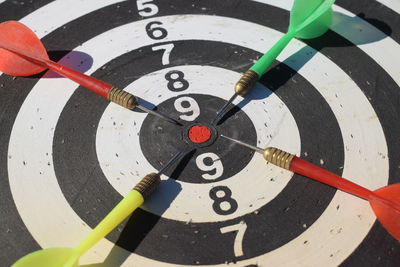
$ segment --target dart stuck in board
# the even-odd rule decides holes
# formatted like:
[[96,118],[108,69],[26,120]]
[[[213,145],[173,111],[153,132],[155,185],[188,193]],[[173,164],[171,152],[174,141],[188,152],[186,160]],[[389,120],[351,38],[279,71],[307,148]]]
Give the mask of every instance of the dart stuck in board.
[[168,161],[158,173],[148,173],[107,215],[75,248],[53,248],[45,249],[33,252],[23,257],[11,266],[14,267],[77,267],[79,264],[79,258],[103,238],[125,219],[133,212],[142,205],[145,200],[151,196],[158,187],[161,181],[160,175],[167,169],[174,165],[178,161],[189,151],[187,148],[181,150]]
[[293,4],[290,14],[290,21],[289,28],[286,34],[277,42],[248,70],[244,73],[235,85],[234,89],[235,93],[217,113],[211,124],[214,125],[218,123],[225,113],[230,103],[232,103],[238,95],[244,96],[254,87],[256,83],[272,64],[283,50],[293,38],[312,39],[320,36],[328,30],[332,20],[332,6],[336,0],[296,0]]
[[28,76],[36,74],[48,69],[53,71],[60,75],[70,79],[102,97],[131,110],[137,108],[175,124],[180,125],[177,121],[165,115],[150,109],[138,103],[137,97],[125,91],[110,84],[81,73],[72,69],[50,60],[45,48],[33,31],[21,23],[16,21],[7,21],[0,24],[0,71],[13,76]]
[[235,143],[252,149],[262,154],[265,160],[277,166],[302,175],[359,197],[368,200],[377,218],[389,233],[398,240],[400,240],[400,184],[389,185],[374,191],[371,191],[346,179],[302,159],[289,153],[276,148],[270,147],[263,149],[249,145],[238,140],[222,135],[220,136]]

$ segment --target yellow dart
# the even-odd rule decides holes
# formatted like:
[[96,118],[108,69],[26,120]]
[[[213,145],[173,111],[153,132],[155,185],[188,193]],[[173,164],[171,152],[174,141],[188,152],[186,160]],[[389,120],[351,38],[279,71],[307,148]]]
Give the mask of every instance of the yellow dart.
[[143,203],[145,199],[155,191],[160,182],[160,174],[189,152],[186,148],[177,153],[158,173],[151,173],[145,176],[117,205],[75,248],[53,248],[45,249],[33,252],[25,256],[12,265],[12,267],[77,267],[81,256],[109,233]]

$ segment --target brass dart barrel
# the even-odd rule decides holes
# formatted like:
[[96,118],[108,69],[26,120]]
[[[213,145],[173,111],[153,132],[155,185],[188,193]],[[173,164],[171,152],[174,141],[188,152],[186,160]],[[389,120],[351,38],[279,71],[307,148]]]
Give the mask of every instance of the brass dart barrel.
[[107,98],[108,100],[120,105],[126,108],[130,109],[134,109],[137,105],[138,100],[135,96],[121,89],[116,87],[112,87],[108,93]]
[[282,168],[289,170],[291,162],[294,157],[295,156],[291,154],[282,150],[273,147],[269,147],[265,149],[264,148],[263,155],[264,159],[273,164]]
[[295,156],[291,154],[282,150],[272,147],[268,147],[265,149],[260,148],[246,143],[236,139],[222,135],[220,135],[220,136],[229,140],[233,142],[249,148],[254,150],[262,154],[265,160],[271,163],[280,167],[288,170],[290,169],[290,165],[294,157]]
[[234,91],[239,95],[243,96],[247,94],[251,88],[253,88],[257,82],[259,78],[257,73],[251,70],[247,70],[241,77],[237,83],[235,84]]
[[161,179],[160,180],[160,175],[156,173],[149,173],[151,174],[147,174],[133,189],[137,191],[142,194],[143,198],[145,199],[153,193],[157,188],[160,183]]

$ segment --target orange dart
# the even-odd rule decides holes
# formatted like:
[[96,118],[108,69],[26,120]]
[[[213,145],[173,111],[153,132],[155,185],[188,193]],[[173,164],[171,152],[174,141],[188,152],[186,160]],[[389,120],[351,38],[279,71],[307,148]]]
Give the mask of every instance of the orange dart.
[[336,188],[364,199],[368,200],[377,218],[383,226],[392,236],[398,240],[400,240],[400,184],[392,184],[373,191],[356,184],[337,175],[325,169],[321,168],[298,157],[276,148],[270,147],[263,149],[253,146],[232,138],[221,135],[223,137],[236,143],[254,150],[262,154],[265,159],[269,162],[280,167]]
[[12,76],[28,76],[39,73],[47,69],[49,69],[75,82],[97,94],[105,98],[126,108],[131,109],[138,108],[168,121],[172,123],[180,125],[177,121],[165,115],[139,104],[137,97],[121,89],[102,81],[89,76],[50,60],[45,48],[42,43],[32,30],[21,23],[16,21],[7,21],[0,24],[0,71]]

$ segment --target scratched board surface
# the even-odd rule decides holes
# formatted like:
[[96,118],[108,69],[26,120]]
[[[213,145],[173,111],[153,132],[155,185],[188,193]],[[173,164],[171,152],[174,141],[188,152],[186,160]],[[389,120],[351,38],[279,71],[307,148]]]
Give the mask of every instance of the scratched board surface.
[[160,188],[144,205],[81,258],[80,266],[400,266],[400,244],[377,222],[368,202],[266,163],[259,154],[220,138],[218,134],[230,136],[260,147],[273,146],[279,147],[372,190],[400,181],[400,26],[400,0],[338,0],[333,7],[332,24],[329,31],[321,37],[309,40],[293,39],[248,96],[235,99],[224,119],[212,129],[212,141],[201,146],[191,144],[187,133],[192,125],[209,125],[216,112],[232,95],[234,82],[286,32],[293,1],[273,0],[170,0],[105,1],[74,0],[0,1],[0,21],[17,20],[31,28],[43,42],[51,59],[117,86],[140,97],[142,104],[179,120],[183,125],[176,126],[139,110],[126,110],[49,71],[28,77],[0,75],[0,266],[9,266],[22,256],[39,249],[54,247],[75,247],[145,174],[157,171],[184,146],[192,146],[193,150],[163,176]]

